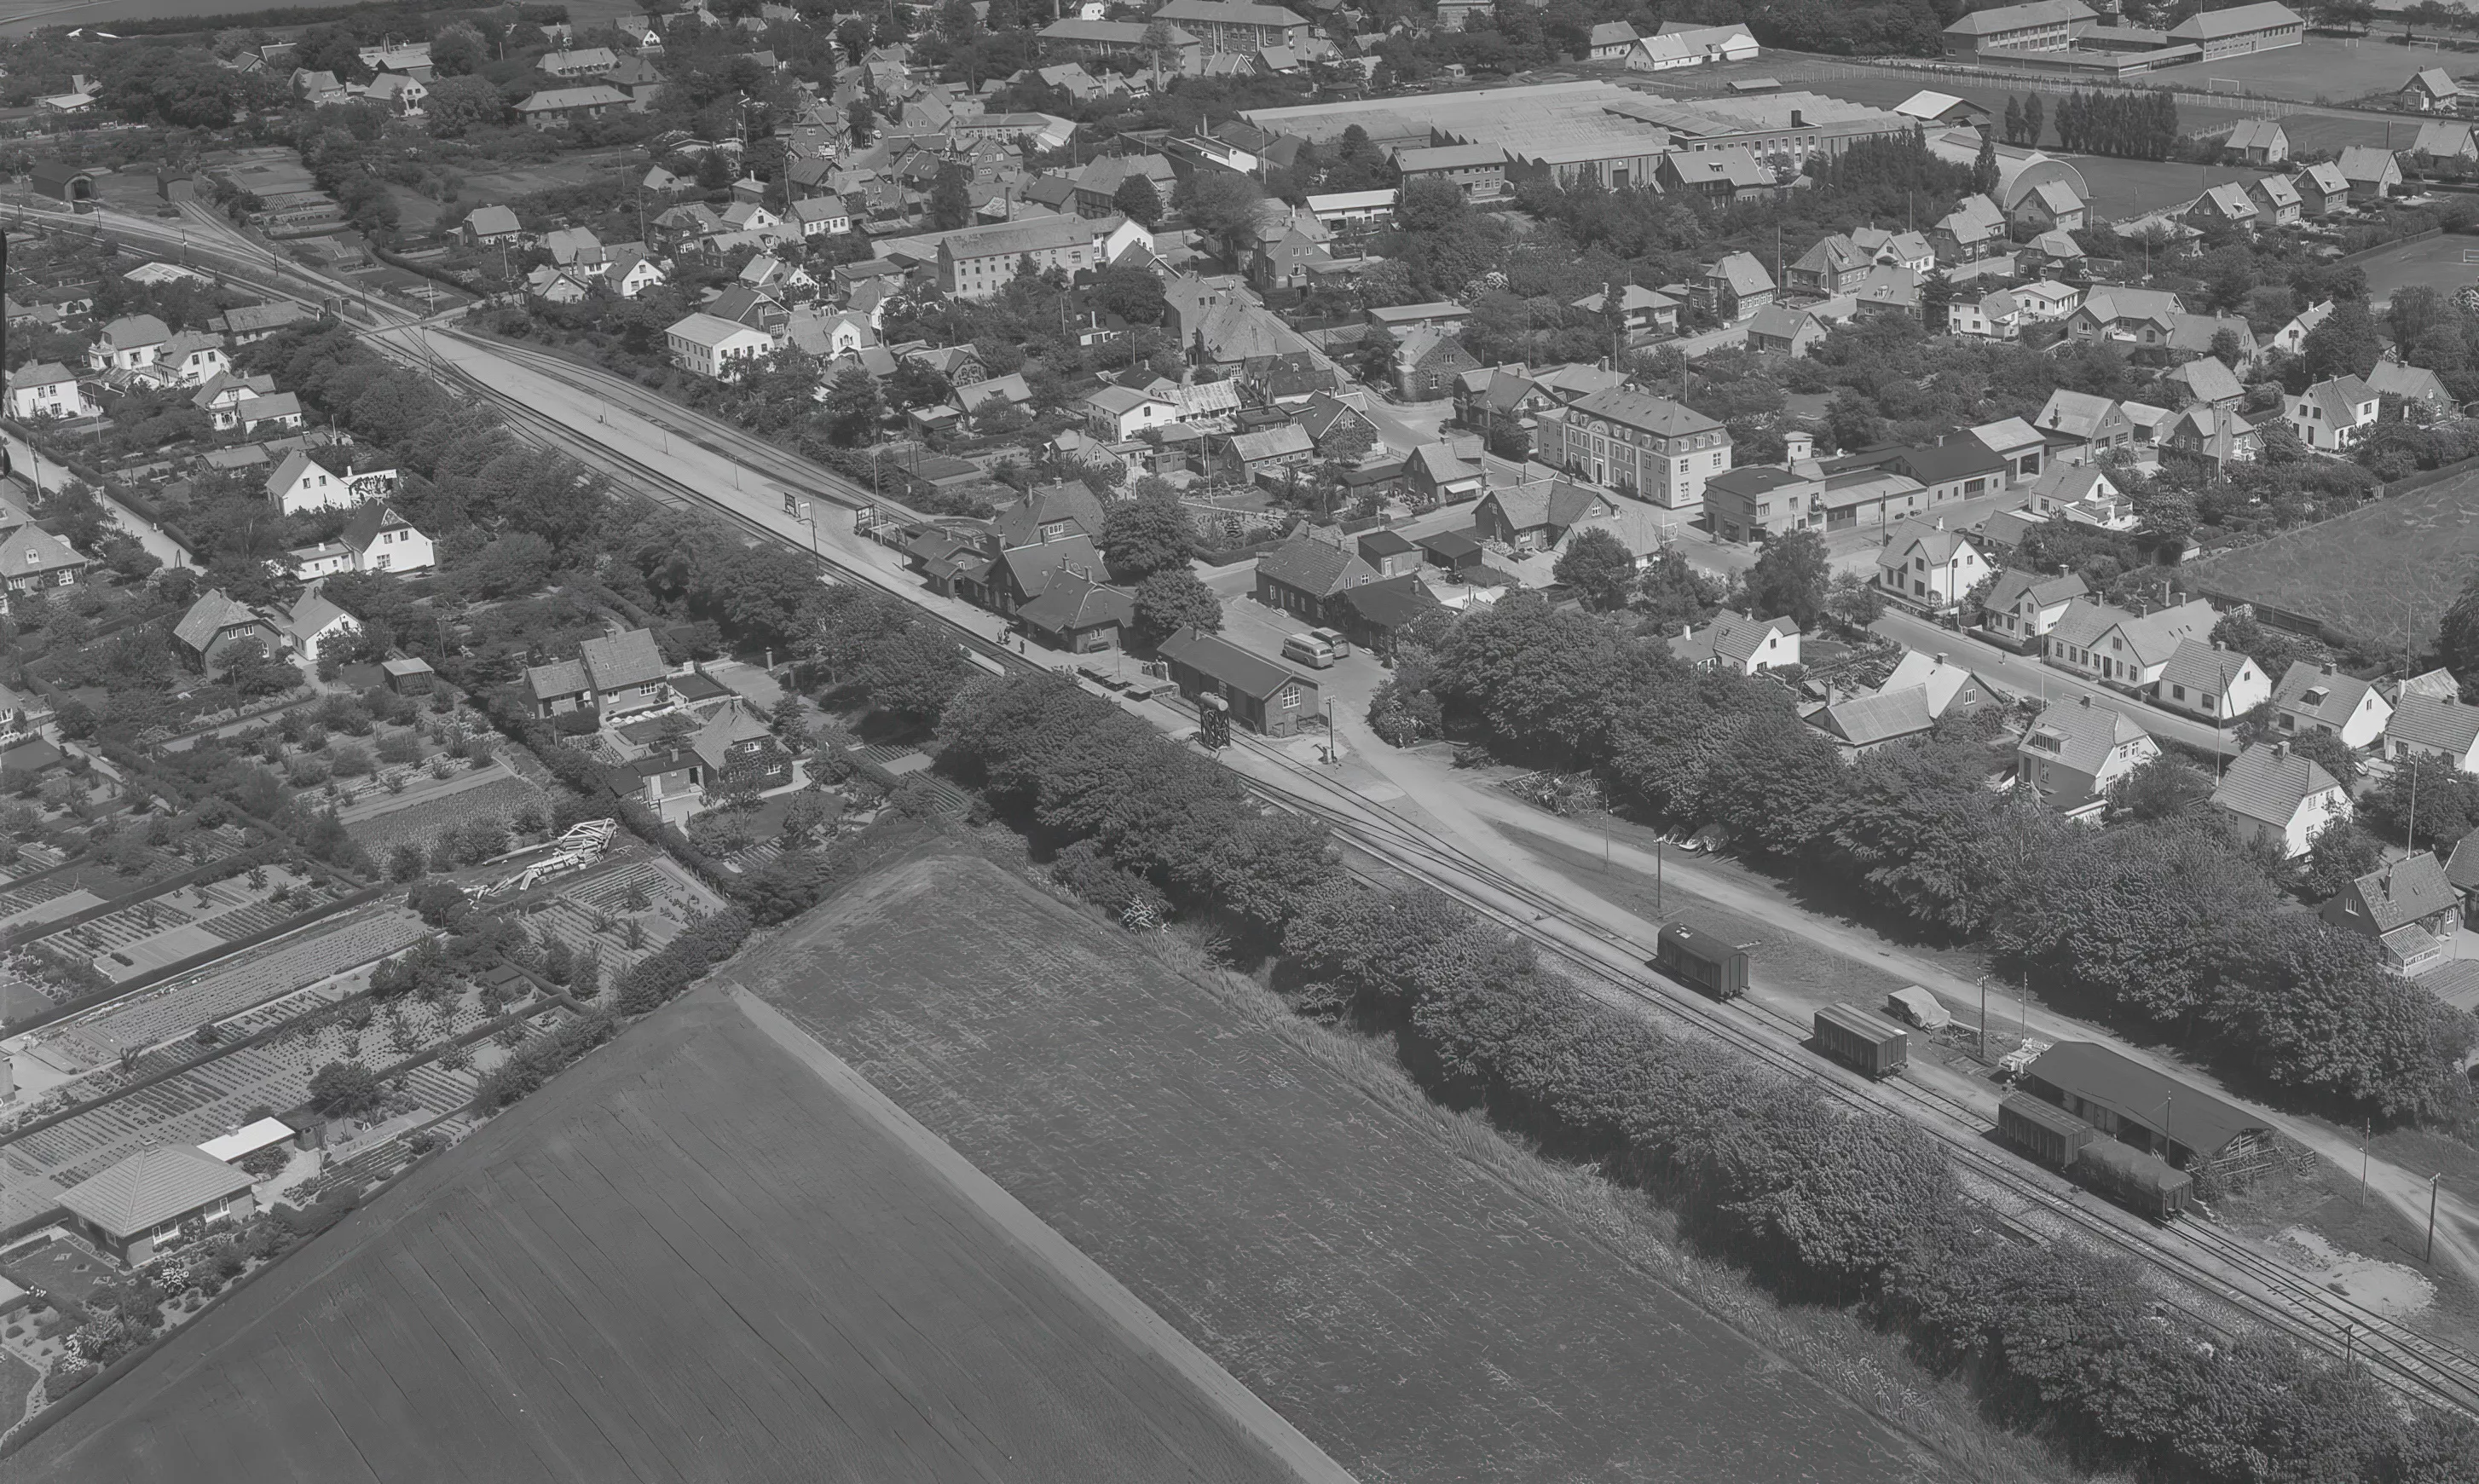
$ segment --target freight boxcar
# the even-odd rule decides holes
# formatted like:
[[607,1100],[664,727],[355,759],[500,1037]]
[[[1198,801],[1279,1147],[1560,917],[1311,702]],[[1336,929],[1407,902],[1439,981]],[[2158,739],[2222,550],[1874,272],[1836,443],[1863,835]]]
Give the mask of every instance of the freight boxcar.
[[1722,1001],[1744,995],[1748,985],[1748,955],[1743,949],[1712,934],[1673,923],[1660,930],[1652,965],[1671,977],[1686,983]]
[[2079,1183],[2156,1221],[2165,1221],[2185,1211],[2191,1197],[2192,1178],[2156,1156],[2110,1138],[2098,1138],[2087,1143],[2077,1156],[2069,1173]]
[[2079,1153],[2099,1135],[2090,1124],[2060,1108],[2030,1093],[2017,1091],[2001,1100],[1997,1128],[2002,1138],[2047,1165],[2061,1170],[2071,1165]]
[[1904,1028],[1880,1016],[1847,1004],[1834,1004],[1815,1012],[1814,1034],[1817,1044],[1826,1054],[1873,1078],[1883,1078],[1903,1070],[1907,1062],[1907,1033]]

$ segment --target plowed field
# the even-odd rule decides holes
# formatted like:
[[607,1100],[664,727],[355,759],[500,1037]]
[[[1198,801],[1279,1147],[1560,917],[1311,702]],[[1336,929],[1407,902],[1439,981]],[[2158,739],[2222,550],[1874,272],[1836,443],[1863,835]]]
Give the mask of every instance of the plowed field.
[[724,971],[783,1010],[1131,1289],[1367,1484],[1399,1480],[1694,1480],[1709,1484],[1945,1478],[1944,1465],[1601,1244],[1584,1223],[1520,1191],[1460,1151],[1449,1132],[1384,1106],[1235,1005],[1164,969],[1127,939],[979,858],[933,857],[885,868]]
[[713,1481],[718,1484],[1002,1480],[1041,1484],[1267,1484],[1299,1476],[1277,1462],[1262,1407],[1156,1336],[1122,1292],[1112,1304],[1020,1209],[976,1192],[970,1172],[776,1017],[705,993],[676,1004],[412,1176],[195,1325],[0,1468],[0,1478],[58,1484],[257,1484],[261,1481]]

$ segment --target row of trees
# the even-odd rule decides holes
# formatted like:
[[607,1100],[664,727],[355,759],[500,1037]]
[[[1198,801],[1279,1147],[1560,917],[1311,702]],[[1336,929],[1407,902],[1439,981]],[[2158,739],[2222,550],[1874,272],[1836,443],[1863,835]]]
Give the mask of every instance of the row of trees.
[[2196,1479],[2331,1478],[2448,1479],[2479,1442],[2479,1427],[2424,1411],[2405,1413],[2359,1372],[2319,1363],[2279,1340],[2215,1345],[2159,1317],[2134,1268],[2073,1246],[2023,1247],[1995,1237],[1967,1216],[1951,1164],[1921,1131],[1892,1116],[1850,1113],[1810,1087],[1699,1043],[1673,1040],[1540,969],[1527,946],[1435,891],[1371,889],[1337,871],[1320,826],[1290,815],[1261,813],[1229,773],[1057,677],[978,682],[947,708],[939,761],[1026,826],[1060,880],[1113,911],[1137,900],[1177,906],[1238,930],[1248,951],[1279,954],[1274,979],[1299,1009],[1397,1033],[1429,1087],[1657,1194],[1679,1211],[1694,1238],[1743,1262],[1786,1295],[1857,1309],[1901,1333],[1934,1369],[1971,1376],[2003,1417],[2059,1431],[2085,1458]]
[[2175,101],[2165,92],[2120,93],[2078,92],[2059,101],[2055,117],[2059,143],[2064,150],[2159,161],[2167,159],[2178,145],[2179,118]]
[[1603,773],[1619,798],[1648,814],[1685,826],[1719,825],[1746,855],[1838,882],[1922,932],[1983,942],[2052,993],[2112,1018],[2207,1045],[2239,1076],[2259,1080],[2287,1099],[2397,1118],[2432,1117],[2459,1108],[2467,1090],[2454,1064],[2474,1039],[2471,1024],[2387,970],[2373,944],[2296,914],[2276,873],[2287,870],[2232,838],[2207,802],[2211,784],[2191,768],[2133,802],[2130,824],[2099,832],[2071,827],[2027,793],[1987,788],[1990,760],[1982,745],[1959,734],[1879,749],[1848,765],[1770,681],[1691,671],[1609,621],[1520,596],[1456,620],[1432,648],[1405,654],[1372,706],[1373,723],[1418,708],[1520,755]]

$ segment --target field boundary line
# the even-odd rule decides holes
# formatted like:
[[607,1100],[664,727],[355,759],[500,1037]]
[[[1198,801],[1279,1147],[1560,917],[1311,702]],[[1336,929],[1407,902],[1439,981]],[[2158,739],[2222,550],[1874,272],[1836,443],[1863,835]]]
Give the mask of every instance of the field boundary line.
[[1353,1475],[1256,1394],[1167,1322],[1157,1312],[929,1128],[918,1121],[798,1024],[745,987],[733,986],[728,996],[755,1028],[917,1157],[1007,1238],[1054,1273],[1074,1295],[1198,1391],[1295,1477],[1313,1484],[1357,1484]]

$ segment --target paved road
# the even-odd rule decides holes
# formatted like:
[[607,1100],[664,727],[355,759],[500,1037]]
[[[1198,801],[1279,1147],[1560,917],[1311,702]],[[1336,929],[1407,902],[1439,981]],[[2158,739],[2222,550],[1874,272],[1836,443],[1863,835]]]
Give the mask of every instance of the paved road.
[[[144,550],[168,568],[192,565],[188,551],[156,525],[115,501],[109,494],[99,488],[96,492],[107,514],[118,527],[137,539]],[[28,479],[38,491],[59,488],[65,478],[73,477],[57,462],[43,459],[15,435],[0,432],[0,444],[5,444],[13,471]]]
[[2083,679],[2042,662],[1930,622],[1905,610],[1889,608],[1872,627],[1878,632],[1923,652],[1941,652],[2034,701],[2086,696],[2132,717],[2157,737],[2174,740],[2198,749],[2236,753],[2236,742],[2210,725],[2135,700],[2119,691]]

